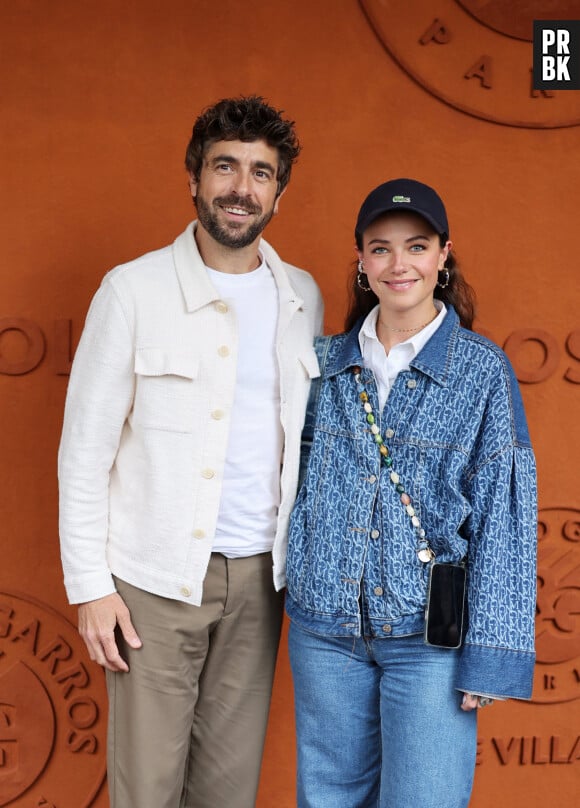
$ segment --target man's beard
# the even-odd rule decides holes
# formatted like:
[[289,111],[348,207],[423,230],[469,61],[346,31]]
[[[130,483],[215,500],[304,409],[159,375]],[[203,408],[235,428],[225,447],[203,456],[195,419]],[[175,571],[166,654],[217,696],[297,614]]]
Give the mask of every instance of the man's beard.
[[244,229],[244,222],[240,221],[236,228],[236,222],[231,222],[228,226],[222,226],[218,221],[217,214],[214,210],[215,206],[239,207],[253,214],[258,214],[262,212],[262,207],[242,197],[236,196],[219,197],[214,199],[210,206],[199,194],[193,199],[197,209],[199,222],[214,240],[223,246],[235,249],[247,247],[260,235],[271,219],[274,212],[273,208]]

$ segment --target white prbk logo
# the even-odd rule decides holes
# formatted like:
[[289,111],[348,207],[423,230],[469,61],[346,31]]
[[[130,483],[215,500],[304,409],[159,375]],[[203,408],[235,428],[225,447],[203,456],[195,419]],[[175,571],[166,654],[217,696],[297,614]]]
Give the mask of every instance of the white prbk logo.
[[[551,29],[547,28],[542,30],[542,81],[569,81],[571,80],[568,68],[568,63],[570,59],[570,52],[569,48],[570,38],[570,32],[565,29]],[[555,48],[555,54],[549,52]]]

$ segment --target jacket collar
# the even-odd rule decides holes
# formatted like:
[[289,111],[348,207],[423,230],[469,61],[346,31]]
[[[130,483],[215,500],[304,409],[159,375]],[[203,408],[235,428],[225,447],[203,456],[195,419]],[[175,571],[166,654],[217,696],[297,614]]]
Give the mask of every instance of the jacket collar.
[[[458,315],[452,306],[447,305],[447,313],[441,325],[417,355],[410,363],[410,366],[430,377],[438,384],[445,386],[447,382],[453,354],[460,327]],[[362,365],[363,361],[358,338],[360,329],[364,321],[363,316],[347,335],[334,361],[329,362],[326,377],[341,373],[355,365]]]
[[459,318],[453,307],[447,304],[447,313],[440,326],[414,359],[410,362],[410,366],[431,377],[434,381],[442,386],[447,385],[455,347],[459,333],[460,325]]
[[[189,224],[183,233],[179,235],[172,246],[175,268],[188,311],[193,312],[219,299],[219,294],[210,281],[196,243],[194,233],[197,222],[193,221]],[[276,252],[263,238],[259,244],[259,249],[273,274],[278,290],[282,319],[286,319],[303,306],[303,300],[293,289],[283,264]],[[286,323],[281,321],[280,328],[284,327]]]

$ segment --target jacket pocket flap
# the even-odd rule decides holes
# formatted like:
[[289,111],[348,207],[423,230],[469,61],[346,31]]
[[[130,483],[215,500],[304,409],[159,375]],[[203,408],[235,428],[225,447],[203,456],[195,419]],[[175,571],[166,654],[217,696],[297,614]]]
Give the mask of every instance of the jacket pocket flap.
[[313,347],[300,355],[299,359],[311,379],[319,377],[321,374],[317,356]]
[[200,362],[199,357],[192,354],[171,352],[161,348],[144,348],[136,350],[134,367],[136,375],[153,376],[172,375],[194,380],[198,376]]

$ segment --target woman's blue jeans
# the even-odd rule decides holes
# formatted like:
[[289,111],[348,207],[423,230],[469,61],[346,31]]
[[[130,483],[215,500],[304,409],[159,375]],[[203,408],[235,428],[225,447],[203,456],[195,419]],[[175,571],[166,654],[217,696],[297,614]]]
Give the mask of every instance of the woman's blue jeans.
[[298,808],[464,808],[469,802],[475,765],[477,728],[476,711],[463,712],[460,708],[462,694],[453,688],[459,651],[426,646],[422,636],[398,638],[339,638],[316,635],[291,623],[289,638],[289,650],[294,682],[298,757]]

